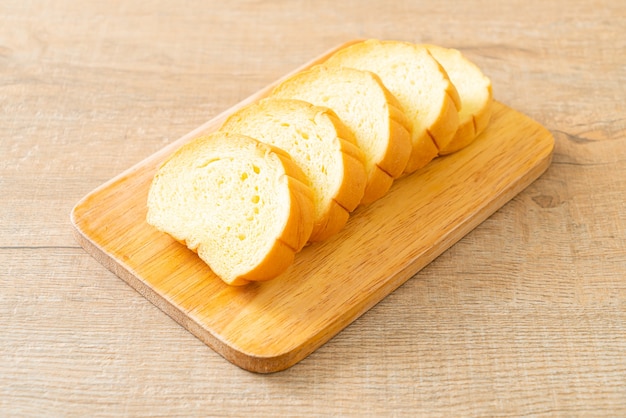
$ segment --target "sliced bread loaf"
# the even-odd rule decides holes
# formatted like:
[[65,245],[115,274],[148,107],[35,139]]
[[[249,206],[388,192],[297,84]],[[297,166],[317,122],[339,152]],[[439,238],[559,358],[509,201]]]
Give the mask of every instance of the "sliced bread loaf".
[[424,45],[433,56],[444,68],[459,94],[462,106],[459,112],[459,126],[452,140],[445,146],[440,149],[440,154],[449,154],[467,146],[485,129],[489,122],[491,115],[491,109],[493,100],[491,80],[484,75],[480,68],[465,57],[457,50],[434,45]]
[[403,173],[412,149],[408,128],[409,123],[395,98],[383,85],[379,78],[373,73],[350,68],[316,66],[307,71],[300,72],[279,85],[272,93],[272,97],[300,99],[316,105],[331,108],[353,134],[357,144],[365,155],[365,168],[367,175],[367,183],[361,204],[371,203],[386,194],[395,179]]
[[293,262],[294,256],[307,242],[313,227],[313,197],[304,175],[286,152],[243,135],[218,132],[194,140],[180,148],[160,168],[154,178],[149,192],[147,222],[166,233],[196,252],[223,281],[231,285],[241,285],[248,282],[272,279],[281,273]]
[[442,67],[431,55],[426,48],[411,43],[398,41],[383,41],[372,39],[349,46],[333,54],[324,64],[330,66],[350,67],[370,71],[378,75],[386,87],[399,101],[411,124],[411,136],[413,148],[405,173],[410,173],[430,162],[450,142],[458,127],[458,111],[461,105],[457,91]]
[[298,100],[269,98],[244,108],[232,115],[225,121],[220,130],[244,134],[287,151],[305,174],[314,193],[315,211],[315,219],[310,241],[322,241],[341,230],[349,218],[349,213],[355,209],[363,197],[366,179],[363,153],[355,144],[351,133],[331,110]]

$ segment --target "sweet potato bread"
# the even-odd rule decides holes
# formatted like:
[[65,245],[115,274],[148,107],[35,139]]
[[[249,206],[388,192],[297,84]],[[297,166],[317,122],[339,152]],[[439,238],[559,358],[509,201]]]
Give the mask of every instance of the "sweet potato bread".
[[491,107],[493,100],[491,80],[483,74],[479,67],[466,58],[459,50],[433,45],[423,45],[444,68],[458,92],[461,102],[461,108],[459,112],[459,126],[452,139],[448,144],[440,149],[440,155],[450,154],[467,146],[485,129],[489,122],[491,115]]
[[384,86],[378,77],[373,73],[350,68],[316,66],[310,70],[299,73],[282,83],[272,92],[273,97],[284,97],[300,99],[314,104],[331,108],[351,131],[354,135],[357,145],[362,149],[365,156],[365,167],[367,175],[367,183],[362,202],[366,204],[373,202],[386,194],[395,179],[403,173],[412,149],[408,130],[409,122],[396,99]]
[[243,135],[218,132],[194,140],[180,148],[160,168],[155,176],[148,195],[148,223],[167,233],[197,253],[224,282],[231,285],[241,285],[251,281],[260,281],[274,278],[292,264],[295,255],[307,242],[313,228],[314,208],[312,192],[303,173],[285,151]]
[[313,191],[315,207],[315,217],[313,231],[310,238],[312,242],[324,240],[341,230],[347,221],[350,213],[357,207],[364,194],[366,178],[363,153],[355,143],[352,134],[332,111],[327,108],[315,106],[307,102],[296,100],[269,98],[247,107],[230,116],[221,127],[222,131],[244,134],[287,151],[306,176]]
[[370,71],[378,75],[387,89],[397,98],[411,124],[411,137],[413,148],[409,161],[405,169],[405,173],[411,173],[424,166],[439,154],[439,150],[445,148],[452,139],[458,127],[458,112],[461,107],[461,102],[457,91],[443,68],[432,56],[425,47],[406,42],[373,40],[373,39],[352,45],[337,52],[324,62],[325,65],[347,67]]
[[337,52],[321,64],[292,76],[274,89],[270,96],[240,110],[229,117],[218,132],[198,138],[180,148],[157,170],[148,195],[148,223],[188,246],[227,284],[238,285],[275,278],[286,270],[306,243],[326,240],[343,228],[352,212],[358,205],[380,199],[400,176],[410,174],[437,156],[455,152],[469,145],[489,123],[493,98],[489,79],[476,66],[453,49],[395,41],[368,40],[351,45]]

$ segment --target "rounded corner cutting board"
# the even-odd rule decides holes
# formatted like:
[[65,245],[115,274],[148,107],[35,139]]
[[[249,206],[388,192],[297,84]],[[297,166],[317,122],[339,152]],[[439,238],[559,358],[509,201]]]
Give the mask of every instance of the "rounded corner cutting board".
[[[192,251],[146,224],[146,198],[153,175],[162,161],[184,143],[198,135],[216,130],[230,113],[265,96],[281,79],[96,189],[81,200],[72,211],[72,220],[78,242],[99,261],[227,360],[246,370],[264,373],[286,369],[304,358],[389,294],[493,213],[542,174],[550,164],[554,141],[552,135],[538,123],[496,101],[491,123],[475,142],[459,152],[438,158],[419,171],[395,182],[388,195],[368,206],[357,208],[342,231],[327,241],[310,245],[297,255],[295,262],[284,274],[271,281],[238,287],[227,287]],[[320,62],[342,45],[301,67],[298,71]]]

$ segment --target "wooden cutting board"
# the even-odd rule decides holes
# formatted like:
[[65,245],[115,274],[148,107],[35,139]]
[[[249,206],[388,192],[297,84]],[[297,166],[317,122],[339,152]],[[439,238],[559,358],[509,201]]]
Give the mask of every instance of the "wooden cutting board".
[[[416,173],[396,181],[388,195],[371,205],[356,209],[344,230],[326,242],[310,245],[297,255],[294,265],[285,273],[272,281],[239,287],[228,287],[192,252],[166,235],[155,230],[145,222],[147,192],[156,169],[167,156],[195,136],[216,130],[227,115],[267,94],[279,81],[271,85],[111,180],[84,197],[73,209],[71,217],[78,242],[99,261],[188,330],[228,360],[244,369],[256,372],[274,372],[290,367],[318,348],[464,236],[542,174],[551,162],[554,141],[551,134],[538,123],[498,102],[490,126],[473,144],[457,153],[437,159]],[[300,70],[320,61],[333,50],[296,70]]]

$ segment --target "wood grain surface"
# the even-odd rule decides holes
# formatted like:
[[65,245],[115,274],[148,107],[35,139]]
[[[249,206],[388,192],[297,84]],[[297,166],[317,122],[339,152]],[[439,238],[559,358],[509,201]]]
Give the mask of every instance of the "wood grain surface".
[[[626,58],[626,7],[621,1],[557,1],[325,2],[203,2],[184,4],[167,0],[142,2],[26,1],[0,1],[0,265],[0,416],[496,416],[626,416]],[[315,55],[349,39],[368,37],[428,42],[461,49],[491,77],[498,100],[544,125],[555,137],[554,160],[546,173],[466,236],[310,356],[283,372],[266,375],[250,373],[231,365],[87,254],[74,239],[68,214],[80,197],[161,149]]]
[[[298,254],[294,264],[283,274],[270,282],[238,287],[226,286],[192,251],[146,223],[148,189],[156,170],[171,153],[191,138],[218,130],[225,116],[240,108],[239,104],[101,186],[82,199],[71,212],[78,242],[99,261],[225,358],[246,370],[263,373],[281,371],[301,360],[406,281],[539,177],[551,164],[554,141],[552,135],[539,124],[500,103],[495,103],[490,125],[467,149],[435,160],[423,169],[397,181],[387,195],[372,204],[358,208],[342,231],[331,239],[309,245]],[[279,82],[275,82],[243,101],[247,103],[262,99]]]

